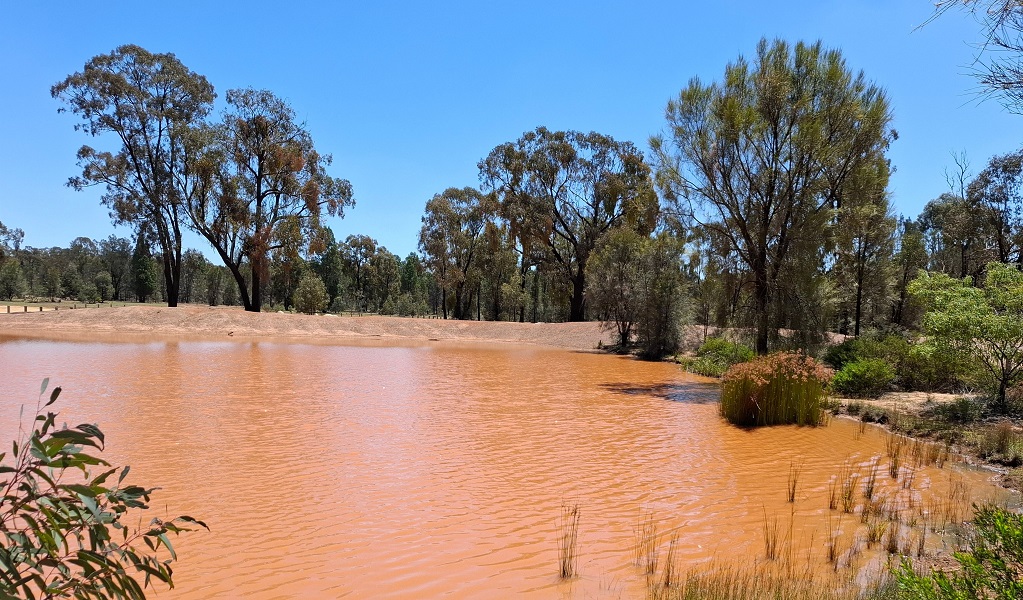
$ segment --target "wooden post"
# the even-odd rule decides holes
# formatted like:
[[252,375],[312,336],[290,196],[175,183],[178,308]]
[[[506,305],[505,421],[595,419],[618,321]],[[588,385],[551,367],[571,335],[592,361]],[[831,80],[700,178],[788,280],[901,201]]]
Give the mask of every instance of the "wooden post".
[[24,307],[23,305],[24,311],[24,312],[28,313],[28,307],[26,304]]
[[43,312],[43,307],[41,306],[39,306],[39,312]]

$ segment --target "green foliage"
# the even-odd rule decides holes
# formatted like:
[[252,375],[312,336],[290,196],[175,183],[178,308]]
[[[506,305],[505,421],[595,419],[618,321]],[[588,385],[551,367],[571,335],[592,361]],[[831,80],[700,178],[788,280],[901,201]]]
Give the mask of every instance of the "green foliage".
[[586,315],[585,299],[587,262],[604,233],[618,227],[628,227],[646,236],[655,228],[659,206],[650,170],[641,151],[631,142],[620,142],[596,132],[554,131],[539,127],[522,135],[518,140],[497,146],[478,166],[485,188],[496,193],[502,209],[523,250],[536,252],[541,262],[555,267],[570,289],[569,321],[583,321]]
[[1015,600],[1023,597],[1023,515],[1012,513],[1003,508],[987,506],[978,508],[973,519],[973,532],[969,546],[954,554],[960,569],[952,572],[936,571],[924,575],[915,573],[909,561],[904,562],[896,574],[899,589],[908,597],[930,600],[968,600],[984,598],[1002,600]]
[[685,362],[684,366],[691,372],[708,377],[721,377],[732,365],[753,360],[756,355],[752,349],[740,343],[732,342],[720,337],[710,337],[697,349],[696,358]]
[[833,389],[840,394],[852,397],[863,397],[876,398],[888,391],[895,379],[895,372],[890,364],[880,359],[860,359],[847,363],[836,373],[832,382]]
[[168,534],[177,534],[205,524],[185,515],[168,521],[156,517],[143,526],[136,512],[147,509],[153,489],[124,483],[130,467],[113,468],[97,455],[104,449],[104,435],[96,425],[82,424],[72,429],[56,426],[57,413],[41,411],[56,402],[62,388],[54,388],[45,404],[41,403],[49,381],[43,380],[31,434],[23,434],[13,444],[9,462],[7,453],[0,454],[0,489],[4,490],[0,508],[0,597],[18,598],[145,599],[147,590],[160,581],[173,588],[171,561],[177,559]]
[[144,234],[140,234],[133,254],[131,258],[130,269],[134,295],[138,302],[145,302],[157,290],[157,274],[156,267],[149,251],[149,246]]
[[735,424],[745,426],[758,426],[782,424],[819,425],[824,417],[823,403],[826,398],[826,387],[833,373],[812,358],[797,352],[781,352],[756,358],[752,361],[734,365],[725,374],[722,380],[721,413],[726,419]]
[[16,258],[4,258],[0,260],[0,299],[10,300],[16,297],[23,297],[25,290],[25,282],[20,263]]
[[928,307],[924,320],[925,330],[938,346],[960,357],[974,357],[984,368],[988,385],[996,397],[996,407],[1003,413],[1008,412],[1006,390],[1023,375],[1023,274],[1015,267],[999,263],[989,263],[983,287],[973,287],[971,278],[955,279],[943,273],[934,274],[922,273],[910,286],[910,292],[924,301]]
[[911,391],[954,391],[971,382],[980,368],[973,357],[952,352],[947,348],[930,343],[914,344],[903,359],[897,364],[899,385],[904,389]]
[[295,308],[298,312],[309,314],[313,314],[324,311],[327,307],[328,299],[326,288],[322,280],[315,273],[309,273],[302,276],[294,293],[292,302]]
[[[892,116],[885,92],[848,67],[839,51],[825,49],[821,43],[808,44],[762,39],[750,61],[743,57],[728,65],[720,82],[707,84],[696,77],[666,106],[667,132],[650,140],[657,167],[657,181],[667,201],[676,205],[676,214],[685,215],[709,237],[720,253],[738,262],[750,295],[746,297],[756,332],[756,351],[767,352],[770,331],[778,327],[778,315],[772,315],[777,301],[788,302],[820,289],[815,275],[821,271],[825,247],[831,246],[836,228],[830,227],[835,200],[841,198],[843,207],[859,201],[855,188],[875,187],[861,198],[867,202],[882,196],[887,180],[885,153],[895,133],[889,128]],[[808,302],[806,309],[817,309],[820,303]],[[885,209],[877,217],[887,219]]]
[[980,408],[971,398],[965,397],[957,397],[952,402],[938,404],[935,408],[933,412],[935,416],[949,423],[962,424],[968,424],[973,422],[980,418],[981,414]]
[[681,339],[685,305],[680,246],[676,240],[665,233],[650,239],[628,228],[617,228],[605,236],[602,244],[590,258],[587,267],[587,300],[607,328],[614,328],[617,335],[616,347],[622,352],[628,349],[635,331],[640,357],[658,359],[677,350]]
[[130,224],[139,229],[152,231],[164,263],[164,285],[169,306],[177,306],[181,269],[181,236],[186,212],[181,205],[181,199],[191,197],[201,190],[195,177],[210,172],[194,162],[201,154],[191,147],[190,134],[213,108],[214,90],[205,78],[189,70],[172,54],[155,54],[135,45],[121,45],[108,54],[97,55],[87,62],[82,71],[73,74],[51,87],[51,95],[63,103],[62,112],[68,110],[83,119],[74,127],[96,140],[115,141],[114,151],[82,146],[77,155],[81,175],[70,180],[68,184],[79,190],[95,185],[105,187],[101,202],[111,210],[115,224]]

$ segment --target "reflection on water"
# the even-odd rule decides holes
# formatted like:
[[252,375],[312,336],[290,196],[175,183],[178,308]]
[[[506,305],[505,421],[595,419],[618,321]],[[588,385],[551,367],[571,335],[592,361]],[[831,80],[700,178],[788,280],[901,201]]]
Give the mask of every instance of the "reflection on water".
[[[210,342],[96,343],[0,339],[0,363],[3,369],[0,441],[14,434],[20,402],[32,403],[42,377],[65,387],[59,407],[66,422],[99,422],[108,437],[108,460],[132,466],[131,481],[162,486],[154,506],[165,515],[190,514],[207,521],[213,530],[180,538],[175,590],[165,598],[506,597],[569,598],[642,597],[643,574],[634,564],[634,529],[646,513],[654,513],[661,531],[680,531],[678,553],[685,567],[723,559],[760,560],[764,514],[780,515],[787,532],[791,506],[785,499],[789,464],[801,464],[791,539],[822,546],[829,482],[847,460],[855,466],[885,452],[884,438],[872,429],[861,435],[856,424],[838,421],[825,428],[739,429],[725,425],[717,416],[716,390],[668,365],[616,357],[527,347],[435,344],[353,346]],[[557,520],[565,503],[581,507],[579,578],[566,583],[557,579]],[[914,487],[940,495],[948,483],[947,469],[918,469]],[[983,474],[965,473],[977,498],[993,493]]]

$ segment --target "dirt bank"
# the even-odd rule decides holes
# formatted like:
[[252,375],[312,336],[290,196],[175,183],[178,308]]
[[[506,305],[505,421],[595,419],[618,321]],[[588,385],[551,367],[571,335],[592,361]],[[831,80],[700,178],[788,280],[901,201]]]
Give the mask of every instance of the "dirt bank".
[[181,306],[174,308],[146,306],[127,306],[8,314],[0,312],[0,334],[48,338],[146,334],[155,335],[200,337],[204,339],[279,339],[314,338],[321,341],[382,338],[524,343],[578,350],[591,350],[608,343],[612,336],[595,322],[575,323],[538,323],[483,322],[377,316],[330,316],[275,313],[249,313],[237,308],[194,306]]

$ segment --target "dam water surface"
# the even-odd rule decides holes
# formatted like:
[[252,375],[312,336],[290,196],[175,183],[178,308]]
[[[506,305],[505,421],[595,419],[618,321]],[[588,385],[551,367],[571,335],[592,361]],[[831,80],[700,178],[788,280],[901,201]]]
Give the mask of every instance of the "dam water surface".
[[[65,389],[57,405],[62,421],[98,423],[107,436],[107,460],[132,466],[129,482],[160,486],[152,505],[156,516],[190,514],[207,522],[212,529],[176,537],[175,590],[159,592],[160,598],[642,598],[646,579],[636,560],[636,530],[649,518],[656,522],[664,543],[677,532],[676,558],[683,569],[726,562],[764,562],[764,523],[777,518],[787,544],[808,564],[826,565],[823,548],[827,530],[855,545],[859,520],[852,514],[835,524],[827,505],[829,489],[844,470],[862,470],[876,455],[886,462],[884,433],[841,419],[819,428],[778,427],[749,431],[726,425],[717,414],[717,388],[670,365],[614,356],[521,346],[441,343],[338,345],[331,344],[113,340],[101,342],[31,340],[0,337],[0,364],[3,374],[0,432],[9,441],[16,432],[21,403],[31,412],[43,377]],[[915,468],[910,492],[921,507],[968,484],[971,501],[998,496],[987,474],[948,465]],[[558,577],[559,519],[563,506],[579,506],[578,576],[565,582]],[[786,499],[792,466],[799,468],[795,504]],[[877,484],[896,495],[900,486],[884,473]]]

